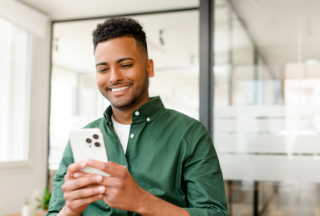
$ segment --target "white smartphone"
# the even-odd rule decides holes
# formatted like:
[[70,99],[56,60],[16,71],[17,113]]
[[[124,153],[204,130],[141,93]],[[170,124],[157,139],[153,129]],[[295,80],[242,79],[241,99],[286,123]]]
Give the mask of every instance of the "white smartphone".
[[[88,129],[83,129],[72,131],[70,132],[69,137],[75,163],[76,162],[83,161],[88,158],[104,162],[108,162],[107,151],[106,149],[102,131],[98,128],[90,128]],[[98,169],[88,166],[80,170],[84,172],[96,174],[109,177],[110,175]]]

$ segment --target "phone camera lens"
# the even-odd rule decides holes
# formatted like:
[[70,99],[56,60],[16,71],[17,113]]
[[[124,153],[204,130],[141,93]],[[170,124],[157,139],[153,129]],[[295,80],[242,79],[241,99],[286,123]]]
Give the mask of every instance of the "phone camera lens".
[[94,139],[98,139],[100,137],[96,134],[94,134],[93,137]]
[[87,143],[91,143],[93,141],[89,138],[87,138],[86,141]]
[[100,147],[100,143],[99,142],[95,142],[95,146],[98,147]]

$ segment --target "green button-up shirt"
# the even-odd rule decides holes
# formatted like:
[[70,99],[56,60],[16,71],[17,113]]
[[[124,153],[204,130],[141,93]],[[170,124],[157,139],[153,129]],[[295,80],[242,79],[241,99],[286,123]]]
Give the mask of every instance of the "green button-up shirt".
[[[84,128],[99,128],[103,131],[108,158],[109,160],[127,167],[133,177],[139,186],[158,197],[177,206],[184,208],[189,212],[191,216],[195,215],[199,216],[216,215],[228,215],[224,185],[222,174],[217,155],[210,136],[205,128],[200,122],[174,110],[166,109],[161,101],[160,97],[150,98],[150,101],[144,104],[132,114],[132,121],[126,154],[125,155],[118,137],[114,130],[111,118],[112,112],[111,105],[106,110],[103,117],[89,124]],[[56,215],[61,209],[65,202],[61,188],[64,183],[64,177],[67,171],[68,166],[74,162],[72,151],[69,142],[65,149],[57,172],[54,179],[54,186],[49,208],[47,215]],[[109,216],[118,215],[116,216],[138,215],[135,213],[116,209],[108,206],[104,201],[100,200],[88,205],[87,209],[83,212],[82,216],[102,215]]]

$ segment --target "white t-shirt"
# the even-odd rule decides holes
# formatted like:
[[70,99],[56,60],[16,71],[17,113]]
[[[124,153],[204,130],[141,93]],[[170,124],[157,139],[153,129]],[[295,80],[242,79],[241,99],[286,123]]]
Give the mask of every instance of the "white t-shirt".
[[131,125],[127,125],[121,124],[115,121],[115,120],[112,114],[112,120],[114,128],[114,129],[120,140],[120,142],[122,146],[124,153],[125,155],[128,143],[129,136],[130,130]]

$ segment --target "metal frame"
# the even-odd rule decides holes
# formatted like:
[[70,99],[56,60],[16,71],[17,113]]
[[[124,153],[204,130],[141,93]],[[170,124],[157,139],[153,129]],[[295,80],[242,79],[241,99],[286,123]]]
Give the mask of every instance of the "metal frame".
[[211,135],[213,140],[213,130],[214,132],[213,124],[213,120],[214,112],[213,108],[214,104],[214,75],[213,71],[214,61],[213,39],[214,21],[214,0],[200,0],[200,60],[199,89],[199,108],[200,122],[206,127],[208,131]]
[[49,187],[50,175],[49,163],[50,147],[50,126],[51,120],[50,122],[51,112],[51,93],[52,85],[51,87],[52,73],[52,55],[53,49],[52,51],[53,43],[53,21],[52,23],[51,21],[50,43],[50,55],[49,53],[50,59],[49,78],[48,83],[49,81],[49,89],[48,93],[49,103],[48,110],[49,108],[48,115],[48,128],[47,126],[48,131],[48,135],[47,158],[47,173],[46,186]]

